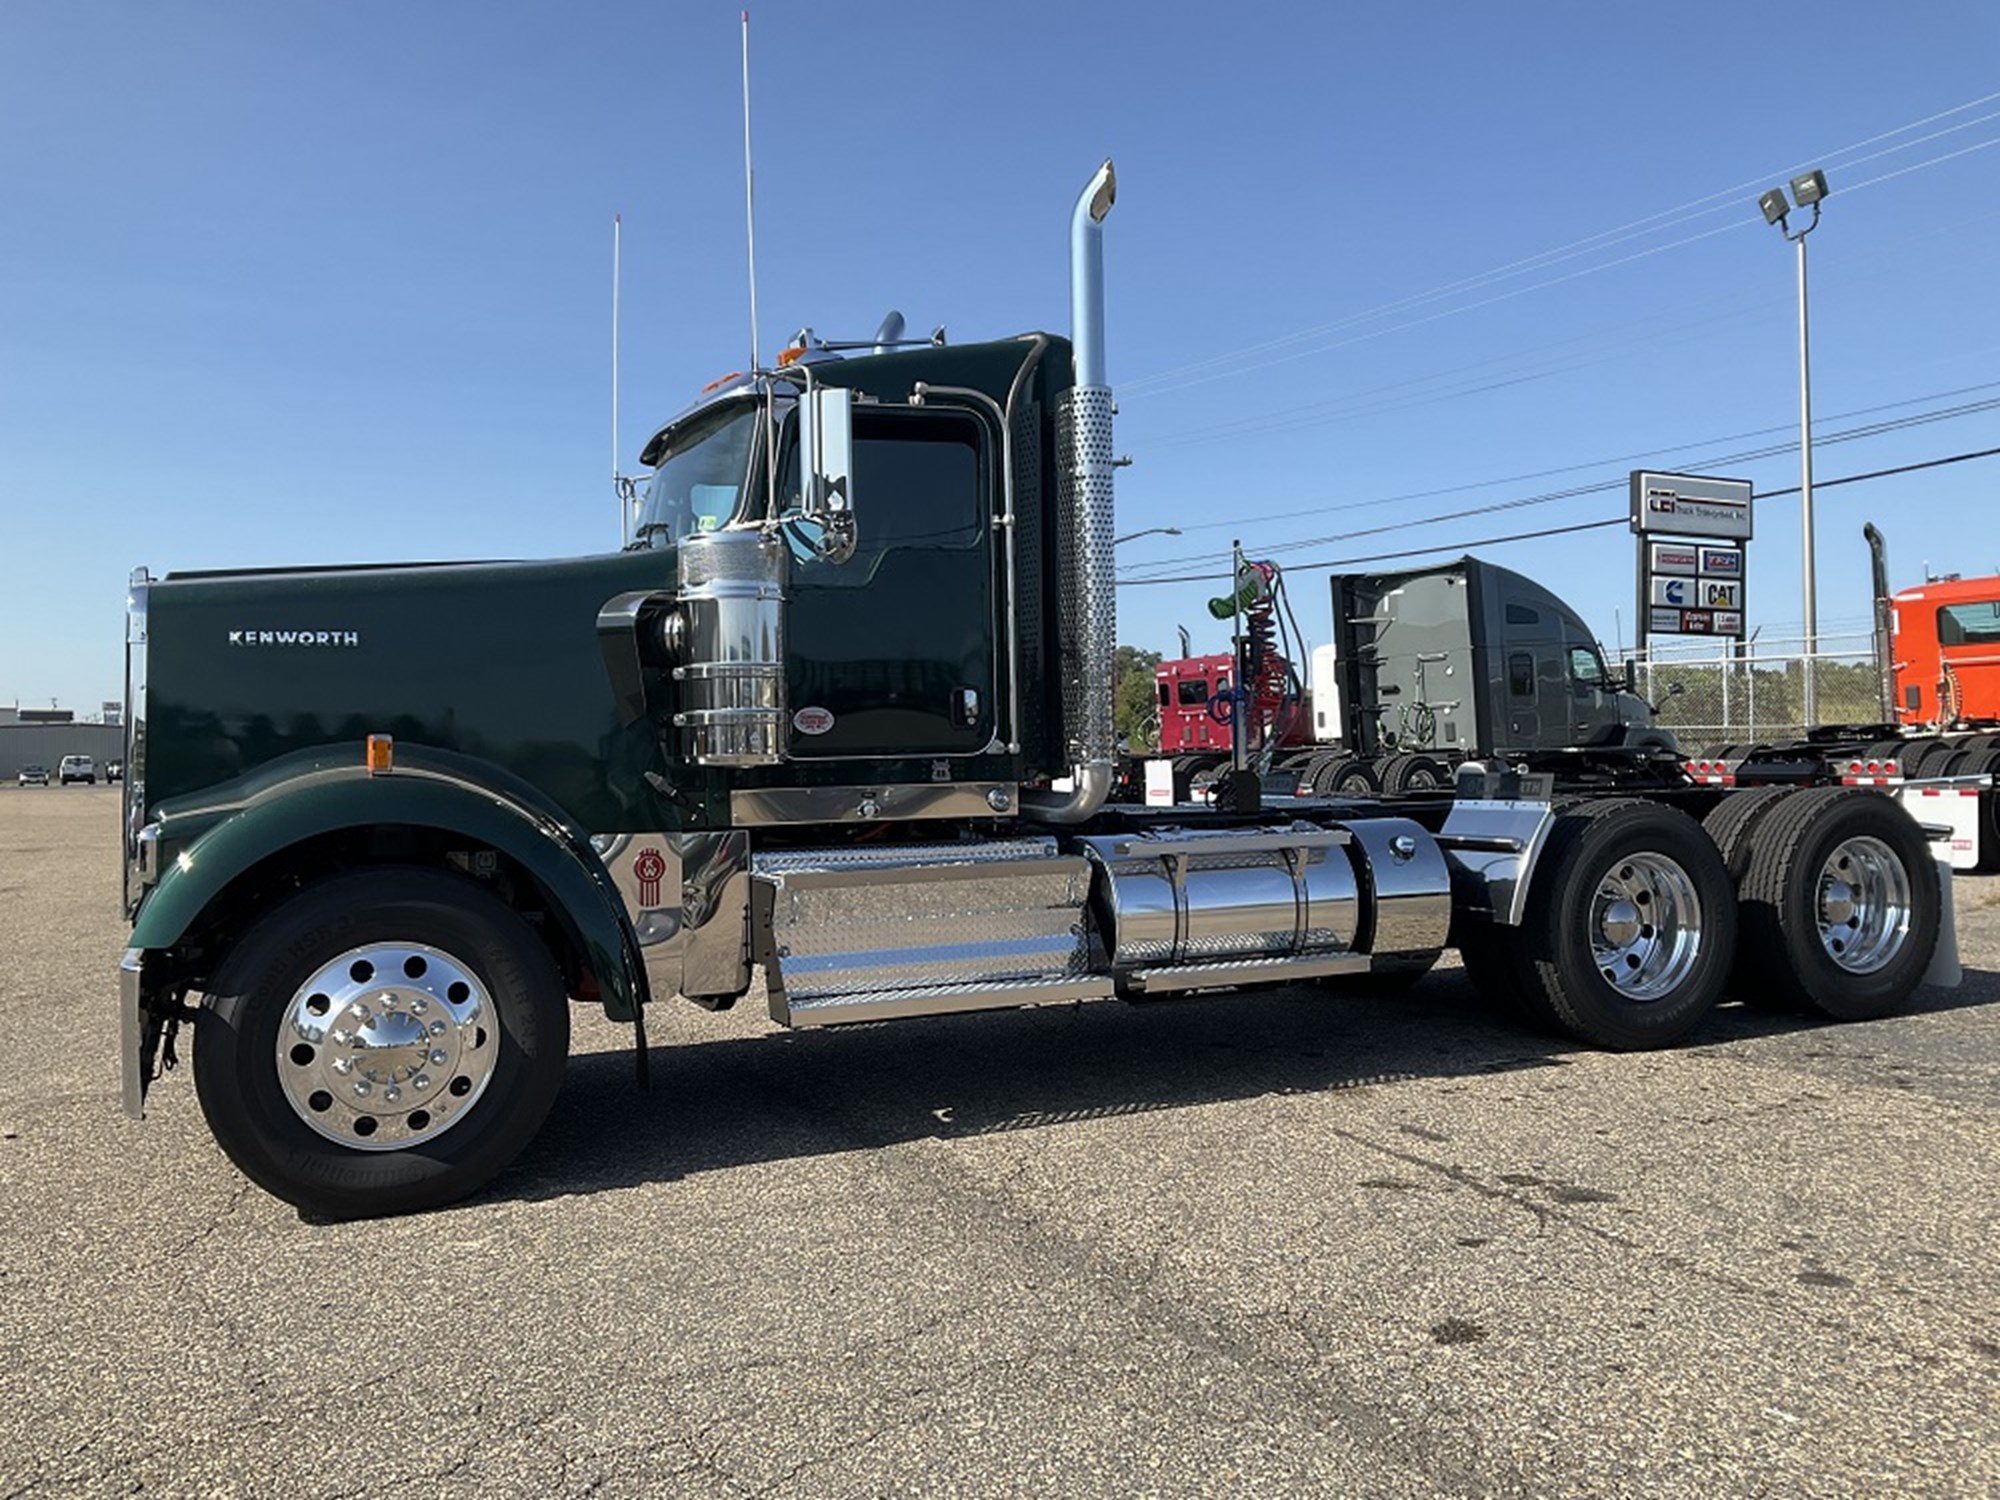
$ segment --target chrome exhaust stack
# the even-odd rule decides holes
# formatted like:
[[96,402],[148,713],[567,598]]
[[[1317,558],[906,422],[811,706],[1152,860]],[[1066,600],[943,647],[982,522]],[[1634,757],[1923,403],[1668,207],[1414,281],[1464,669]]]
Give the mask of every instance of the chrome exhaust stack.
[[1062,718],[1074,784],[1070,792],[1022,794],[1023,811],[1031,817],[1054,823],[1077,823],[1092,817],[1109,795],[1114,773],[1113,667],[1117,642],[1112,543],[1115,527],[1113,486],[1112,393],[1105,381],[1102,224],[1116,199],[1115,167],[1108,159],[1085,187],[1072,212],[1071,230],[1073,386],[1057,400],[1056,419],[1058,666],[1062,684]]

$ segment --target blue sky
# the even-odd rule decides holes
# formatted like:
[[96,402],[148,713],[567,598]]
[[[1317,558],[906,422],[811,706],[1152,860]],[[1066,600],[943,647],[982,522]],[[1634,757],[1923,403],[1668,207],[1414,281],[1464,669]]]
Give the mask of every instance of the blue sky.
[[[1703,463],[1797,437],[1794,259],[1752,206],[1758,189],[1820,164],[1834,188],[1810,247],[1819,480],[2000,446],[2000,408],[1833,444],[1846,429],[2000,399],[2000,8],[1984,3],[1361,5],[767,4],[752,7],[762,347],[767,357],[798,327],[865,337],[890,306],[961,341],[1066,325],[1068,206],[1101,158],[1116,157],[1122,193],[1107,228],[1109,372],[1120,393],[1120,530],[1182,526],[1120,547],[1127,576],[1221,569],[1230,536],[1299,564],[1604,519],[1624,504],[1610,491],[1440,521],[1435,516],[1620,479],[1630,467],[1709,468],[1777,489],[1797,483],[1797,455]],[[90,708],[120,692],[123,584],[130,569],[581,553],[613,547],[608,344],[611,215],[624,218],[623,464],[630,470],[651,425],[746,357],[738,8],[722,4],[11,4],[0,17],[0,701]],[[2000,458],[1820,491],[1821,629],[1866,620],[1865,518],[1885,527],[1898,586],[1933,570],[2000,571]],[[1632,633],[1631,538],[1609,528],[1482,551],[1565,592],[1612,643]],[[1748,570],[1751,623],[1785,634],[1801,619],[1797,500],[1763,505]],[[1177,621],[1212,646],[1202,583],[1123,589],[1122,638],[1170,650]],[[1325,638],[1324,572],[1296,572],[1293,595],[1307,635]]]

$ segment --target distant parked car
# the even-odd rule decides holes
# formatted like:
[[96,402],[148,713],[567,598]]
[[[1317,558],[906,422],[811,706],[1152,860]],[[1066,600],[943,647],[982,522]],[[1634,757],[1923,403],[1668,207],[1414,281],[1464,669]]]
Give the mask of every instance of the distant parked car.
[[122,760],[115,759],[108,762],[105,768],[105,778],[108,783],[122,782],[124,771]]
[[97,778],[94,759],[87,755],[67,755],[62,758],[59,767],[58,780],[63,786],[77,780],[94,786]]
[[17,780],[18,786],[24,787],[32,785],[46,787],[50,781],[50,772],[46,767],[38,764],[22,766],[18,773]]

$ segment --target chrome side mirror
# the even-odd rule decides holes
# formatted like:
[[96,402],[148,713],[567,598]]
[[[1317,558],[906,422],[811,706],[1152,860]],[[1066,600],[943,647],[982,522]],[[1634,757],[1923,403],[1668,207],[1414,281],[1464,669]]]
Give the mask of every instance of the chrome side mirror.
[[817,386],[807,392],[800,404],[800,451],[803,482],[802,509],[805,519],[819,523],[824,535],[816,548],[824,557],[839,564],[853,555],[858,537],[852,502],[853,418],[854,392],[844,387]]

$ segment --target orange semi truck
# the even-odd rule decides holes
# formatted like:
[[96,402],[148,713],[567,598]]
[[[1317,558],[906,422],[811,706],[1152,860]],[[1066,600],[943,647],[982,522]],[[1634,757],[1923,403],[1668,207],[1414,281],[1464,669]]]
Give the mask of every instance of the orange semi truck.
[[1895,712],[1898,722],[1911,727],[1946,727],[2000,724],[2000,576],[1932,581],[1890,597],[1890,654],[1895,680]]

